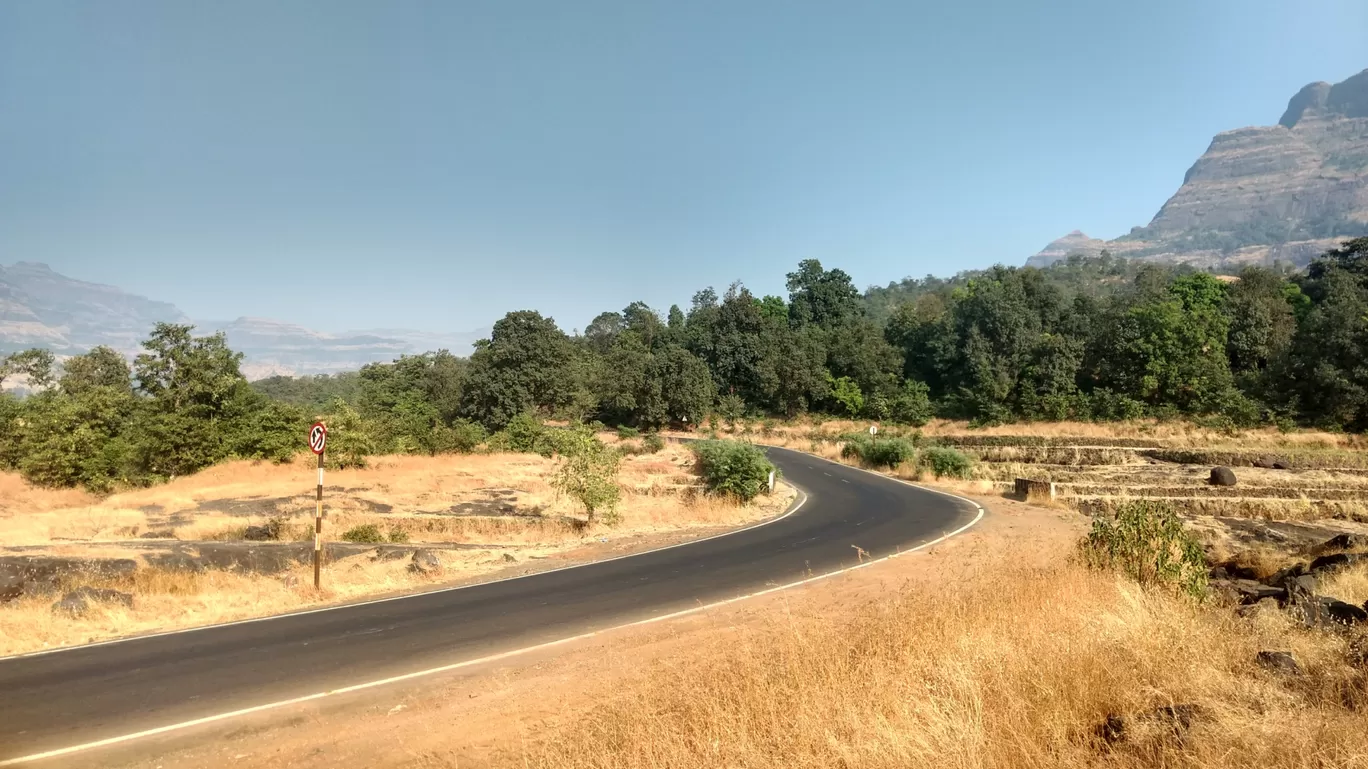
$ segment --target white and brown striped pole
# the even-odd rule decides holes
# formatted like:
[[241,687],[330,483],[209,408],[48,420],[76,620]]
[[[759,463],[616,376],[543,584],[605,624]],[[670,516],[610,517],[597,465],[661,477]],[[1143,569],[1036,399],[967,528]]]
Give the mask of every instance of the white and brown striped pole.
[[323,495],[325,452],[327,433],[325,425],[321,422],[317,422],[311,428],[309,436],[310,449],[317,455],[317,467],[316,508],[313,561],[314,581],[314,589],[319,589],[321,584],[322,540],[323,516]]

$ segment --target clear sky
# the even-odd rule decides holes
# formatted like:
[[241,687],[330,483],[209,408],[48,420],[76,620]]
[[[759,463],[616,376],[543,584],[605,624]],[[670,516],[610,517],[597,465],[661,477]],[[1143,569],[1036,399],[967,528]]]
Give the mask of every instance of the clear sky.
[[700,1],[260,2],[0,0],[0,263],[41,260],[66,273],[176,303],[194,318],[265,316],[330,330],[384,326],[456,331],[485,326],[509,310],[535,307],[570,329],[639,298],[662,310],[704,286],[741,280],[758,293],[783,293],[784,274],[805,257],[847,270],[860,286],[1022,260],[1069,229],[1112,238],[1148,221],[1218,130],[1275,123],[1296,89],[1313,80],[1338,81],[1368,66],[1368,4],[1360,0],[1151,0],[1145,3]]

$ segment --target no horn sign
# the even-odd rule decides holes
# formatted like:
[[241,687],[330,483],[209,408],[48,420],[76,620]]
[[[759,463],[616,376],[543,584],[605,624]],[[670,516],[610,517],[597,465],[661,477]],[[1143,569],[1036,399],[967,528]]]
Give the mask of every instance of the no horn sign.
[[318,455],[322,455],[325,449],[327,438],[327,430],[325,426],[322,422],[318,422],[312,425],[309,435],[309,446],[312,452]]

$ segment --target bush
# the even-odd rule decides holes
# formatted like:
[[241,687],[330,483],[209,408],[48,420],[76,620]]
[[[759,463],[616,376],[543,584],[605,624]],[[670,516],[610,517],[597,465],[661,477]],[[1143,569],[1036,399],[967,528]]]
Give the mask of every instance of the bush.
[[642,434],[638,428],[627,426],[619,426],[616,431],[617,437],[624,440],[637,438]]
[[697,468],[708,490],[713,493],[733,496],[744,502],[748,502],[760,494],[768,491],[769,474],[776,469],[761,449],[751,444],[726,440],[708,440],[692,443],[691,447],[697,459]]
[[954,449],[941,447],[931,447],[924,451],[920,459],[921,466],[931,470],[936,477],[967,478],[972,464],[970,459],[962,453]]
[[392,543],[405,543],[409,541],[409,536],[407,532],[400,529],[390,529],[388,536],[388,541]]
[[656,453],[664,449],[665,443],[664,439],[660,435],[652,433],[645,436],[642,440],[642,450],[646,453]]
[[598,442],[591,432],[583,427],[577,426],[568,428],[545,427],[534,443],[534,452],[544,457],[549,458],[559,455],[564,456],[579,450],[586,439]]
[[439,425],[435,431],[434,442],[437,453],[457,453],[466,454],[474,452],[488,437],[484,427],[465,419],[457,419],[452,425],[448,426]]
[[356,543],[365,543],[370,544],[386,542],[386,537],[377,525],[373,524],[363,524],[352,528],[342,534],[341,538],[346,541]]
[[865,457],[867,463],[874,466],[895,469],[904,463],[916,457],[916,449],[911,442],[901,438],[889,438],[887,439],[876,439],[870,442],[869,449]]
[[853,433],[843,436],[846,442],[842,448],[841,454],[843,458],[856,459],[868,466],[894,469],[917,456],[913,442],[900,438],[875,438],[865,434]]
[[616,481],[621,456],[619,452],[608,448],[591,433],[583,429],[557,431],[564,434],[564,443],[557,449],[562,458],[553,482],[557,490],[572,497],[586,510],[589,524],[595,523],[596,515],[601,514],[603,522],[614,526],[620,519],[616,509],[622,490]]
[[895,422],[920,427],[928,423],[933,415],[928,384],[914,380],[906,380],[890,405],[890,416]]
[[1085,563],[1094,568],[1118,570],[1142,584],[1161,584],[1175,587],[1195,597],[1203,597],[1207,587],[1207,571],[1202,548],[1195,538],[1186,532],[1172,507],[1166,503],[1147,501],[1132,501],[1119,508],[1114,519],[1096,518],[1092,530],[1080,544],[1080,552]]

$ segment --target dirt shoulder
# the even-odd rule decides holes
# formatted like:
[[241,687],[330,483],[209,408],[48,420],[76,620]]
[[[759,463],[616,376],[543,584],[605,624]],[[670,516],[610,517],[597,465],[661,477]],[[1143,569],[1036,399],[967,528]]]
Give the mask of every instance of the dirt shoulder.
[[566,646],[408,683],[276,710],[74,757],[71,766],[183,767],[231,765],[237,767],[426,767],[475,767],[519,764],[525,746],[582,715],[589,707],[610,696],[621,683],[644,666],[686,664],[692,650],[724,648],[739,641],[745,630],[784,616],[836,614],[901,589],[949,591],[1003,567],[1053,563],[1063,557],[1084,527],[1082,516],[993,497],[974,497],[989,513],[974,529],[936,546],[808,585],[656,624],[610,632]]

